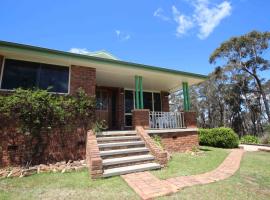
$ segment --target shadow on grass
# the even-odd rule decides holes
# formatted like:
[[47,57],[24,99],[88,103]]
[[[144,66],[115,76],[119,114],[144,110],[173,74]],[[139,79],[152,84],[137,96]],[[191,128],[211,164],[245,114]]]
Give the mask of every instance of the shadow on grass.
[[207,152],[205,151],[212,151],[212,150],[206,147],[200,147],[199,150]]

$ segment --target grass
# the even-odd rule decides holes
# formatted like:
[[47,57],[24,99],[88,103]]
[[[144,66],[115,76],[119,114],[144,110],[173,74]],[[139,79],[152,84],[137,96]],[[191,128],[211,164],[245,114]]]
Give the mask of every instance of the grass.
[[207,200],[211,199],[228,200],[244,200],[248,199],[253,200],[269,200],[270,194],[270,154],[265,152],[248,152],[244,154],[240,169],[235,175],[228,179],[221,181],[205,185],[196,186],[183,189],[183,190],[168,197],[163,197],[159,198],[160,200],[167,199],[194,199]]
[[0,199],[3,200],[24,200],[45,199],[50,200],[59,199],[70,199],[74,200],[89,199],[99,199],[103,200],[122,199],[126,200],[131,199],[140,199],[130,187],[119,177],[115,177],[104,179],[94,180],[90,180],[87,169],[79,172],[63,173],[65,174],[57,173],[48,173],[38,174],[31,176],[23,178],[16,178],[4,179],[0,180]]
[[165,179],[178,176],[182,176],[198,174],[210,171],[214,169],[219,166],[229,153],[229,151],[225,149],[209,147],[201,147],[200,150],[204,153],[197,155],[192,155],[189,153],[175,153],[172,155],[172,159],[168,162],[168,167],[161,169],[163,170],[156,171],[152,171],[152,173],[156,176],[161,179]]
[[[39,174],[23,178],[18,178],[0,179],[0,199],[22,200],[41,199],[53,200],[54,199],[102,199],[100,200],[109,199],[139,199],[138,195],[119,177],[115,177],[106,179],[94,180],[90,179],[87,170],[63,174],[59,173],[49,173]],[[270,154],[265,152],[249,152],[244,154],[240,169],[235,175],[228,179],[214,183],[186,188],[168,197],[162,197],[159,199],[227,199],[253,199],[258,200],[269,199],[270,193]],[[198,156],[185,153],[183,154],[174,154],[172,159],[169,164],[169,167],[160,171],[151,172],[162,179],[174,176],[197,174],[212,170],[218,166],[228,154],[228,150],[208,147],[203,147],[204,153]]]

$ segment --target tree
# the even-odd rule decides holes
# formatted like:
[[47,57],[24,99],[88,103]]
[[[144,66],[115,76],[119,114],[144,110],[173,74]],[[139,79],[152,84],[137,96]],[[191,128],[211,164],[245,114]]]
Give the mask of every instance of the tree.
[[270,70],[270,62],[262,57],[264,53],[265,53],[269,46],[270,32],[263,32],[253,31],[240,37],[234,37],[223,43],[213,52],[209,59],[210,63],[215,63],[218,61],[225,61],[223,67],[229,69],[236,69],[239,73],[247,75],[253,79],[256,86],[258,92],[262,98],[269,124],[270,122],[270,111],[269,104],[265,90],[263,80],[259,75],[259,71]]

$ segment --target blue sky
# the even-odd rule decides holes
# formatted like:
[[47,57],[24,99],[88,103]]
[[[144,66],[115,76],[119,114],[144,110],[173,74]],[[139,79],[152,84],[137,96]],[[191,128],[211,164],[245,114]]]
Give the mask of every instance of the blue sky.
[[[270,0],[264,0],[146,0],[129,1],[125,0],[101,0],[97,1],[91,0],[48,0],[44,1],[30,0],[1,0],[0,20],[1,24],[0,40],[22,43],[67,51],[74,49],[88,51],[106,50],[122,60],[164,67],[197,73],[208,74],[215,68],[208,63],[209,54],[223,41],[233,36],[243,34],[252,30],[270,31]],[[269,71],[263,75],[270,78]]]

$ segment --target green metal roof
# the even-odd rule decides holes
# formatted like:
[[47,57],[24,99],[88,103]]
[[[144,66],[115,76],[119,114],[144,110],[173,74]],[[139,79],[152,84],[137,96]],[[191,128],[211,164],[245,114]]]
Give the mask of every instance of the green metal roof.
[[57,50],[40,47],[22,44],[4,41],[0,41],[0,47],[9,47],[22,50],[30,50],[43,53],[50,55],[66,56],[70,58],[87,60],[92,61],[97,61],[110,64],[115,64],[122,65],[126,67],[130,67],[139,69],[143,69],[162,72],[167,73],[177,74],[192,77],[202,79],[206,79],[208,76],[200,74],[193,73],[181,71],[159,67],[129,62],[111,59],[98,57],[94,56],[79,54],[68,52]]

